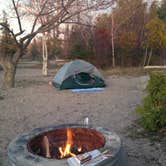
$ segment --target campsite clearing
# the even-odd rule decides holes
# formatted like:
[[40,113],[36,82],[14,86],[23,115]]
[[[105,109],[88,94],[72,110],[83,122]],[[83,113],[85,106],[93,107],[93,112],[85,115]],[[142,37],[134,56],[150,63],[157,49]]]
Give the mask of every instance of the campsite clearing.
[[[115,131],[123,139],[124,145],[128,155],[128,166],[166,166],[166,152],[164,149],[164,144],[161,142],[151,142],[147,137],[135,138],[130,137],[130,132],[127,128],[136,122],[134,121],[138,118],[135,109],[141,102],[141,100],[144,95],[144,90],[148,77],[146,76],[139,76],[135,77],[131,76],[119,76],[113,75],[105,77],[108,85],[104,91],[98,92],[76,93],[71,92],[71,90],[65,90],[61,91],[49,85],[49,81],[51,81],[56,71],[51,70],[48,77],[41,77],[41,69],[29,69],[31,68],[23,69],[19,68],[16,77],[16,88],[11,89],[3,92],[4,100],[0,100],[0,166],[9,166],[7,155],[7,148],[10,141],[23,132],[27,132],[35,128],[52,124],[73,123],[82,123],[85,116],[89,116],[90,123],[96,126],[101,126]],[[2,74],[0,71],[0,85],[2,82]],[[136,128],[135,130],[141,130]]]

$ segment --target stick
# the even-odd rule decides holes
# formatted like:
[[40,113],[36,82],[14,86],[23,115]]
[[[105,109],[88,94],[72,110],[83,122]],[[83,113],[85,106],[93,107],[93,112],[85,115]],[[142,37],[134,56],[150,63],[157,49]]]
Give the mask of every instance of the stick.
[[44,139],[43,139],[46,152],[46,156],[47,158],[51,158],[49,146],[49,142],[47,136],[44,136]]

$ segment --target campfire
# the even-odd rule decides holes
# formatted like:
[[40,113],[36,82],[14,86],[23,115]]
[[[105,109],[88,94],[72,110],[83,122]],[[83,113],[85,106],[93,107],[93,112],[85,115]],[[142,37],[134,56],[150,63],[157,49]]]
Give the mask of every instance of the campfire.
[[16,138],[9,144],[8,151],[9,160],[12,166],[22,165],[23,166],[34,166],[38,165],[43,166],[60,166],[87,165],[94,163],[98,165],[107,166],[109,165],[114,166],[124,166],[125,162],[125,155],[120,137],[116,133],[112,132],[107,129],[100,127],[96,127],[96,128],[78,124],[63,124],[58,126],[54,125],[34,129],[28,133],[24,133]]
[[[64,147],[59,147],[60,158],[64,158],[71,157],[75,156],[76,154],[73,153],[72,150],[73,143],[72,132],[71,128],[66,128],[67,135],[67,139],[66,144]],[[50,148],[50,144],[48,139],[47,136],[44,136],[43,141],[45,149],[46,155],[47,158],[51,158]],[[82,149],[82,147],[77,147],[79,148],[76,148],[77,153],[81,153]]]
[[[67,139],[66,144],[64,148],[63,147],[59,147],[59,151],[61,155],[60,158],[64,158],[70,156],[75,156],[75,154],[71,152],[73,144],[72,132],[71,128],[67,128],[66,131],[67,129]],[[76,149],[78,153],[82,151],[82,147],[80,147],[76,148]]]
[[78,127],[74,128],[66,127],[67,128],[58,129],[51,131],[49,131],[35,137],[28,142],[28,149],[31,153],[36,154],[43,157],[48,158],[62,159],[72,157],[90,151],[103,147],[105,143],[105,139],[103,135],[95,130],[87,128],[82,128]]

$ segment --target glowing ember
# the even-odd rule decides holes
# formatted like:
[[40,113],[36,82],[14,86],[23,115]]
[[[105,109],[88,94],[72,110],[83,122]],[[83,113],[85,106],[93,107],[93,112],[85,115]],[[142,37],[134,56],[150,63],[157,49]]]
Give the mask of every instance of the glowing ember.
[[79,151],[77,152],[81,152],[82,150],[82,148],[80,146],[77,150]]
[[[66,145],[63,149],[63,147],[59,147],[59,151],[61,156],[59,157],[62,158],[69,156],[73,156],[71,157],[75,156],[75,154],[71,152],[71,148],[73,144],[72,132],[71,128],[67,128],[66,131],[67,129],[67,138]],[[80,146],[77,150],[79,151],[77,152],[81,152],[82,150],[82,149]]]

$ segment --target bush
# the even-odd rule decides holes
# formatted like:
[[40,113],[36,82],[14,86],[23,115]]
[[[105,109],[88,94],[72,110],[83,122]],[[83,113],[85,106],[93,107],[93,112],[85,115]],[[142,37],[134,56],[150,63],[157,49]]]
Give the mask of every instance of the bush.
[[143,100],[143,105],[137,108],[137,112],[139,113],[141,117],[140,120],[143,127],[151,131],[156,131],[162,128],[166,127],[166,75],[164,74],[158,73],[154,73],[150,75],[150,79],[146,88],[147,94],[147,95]]

